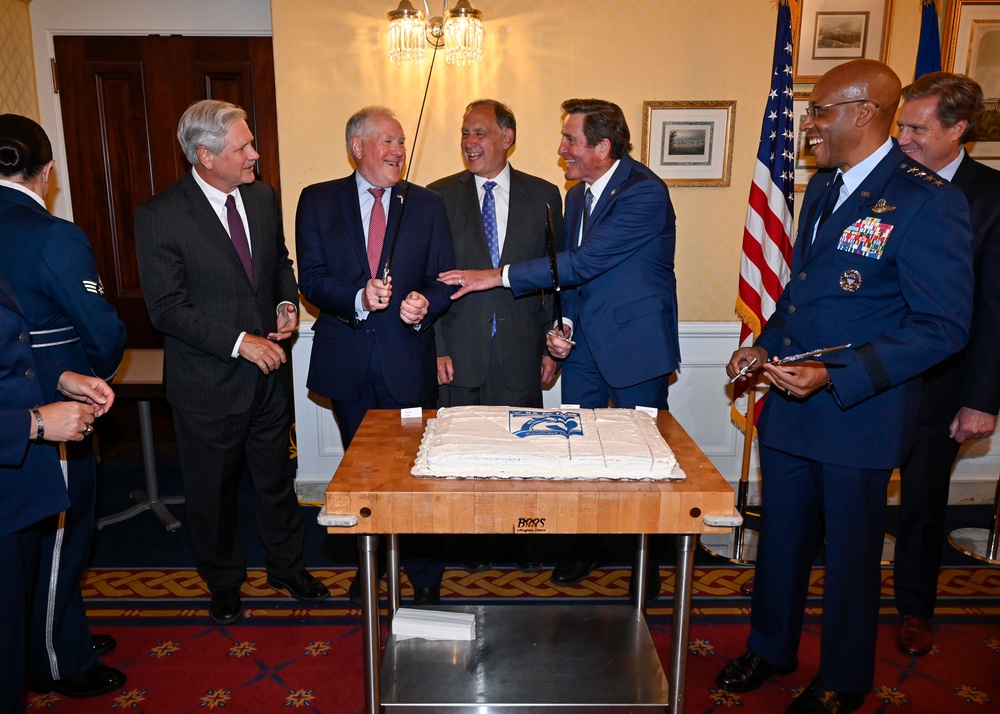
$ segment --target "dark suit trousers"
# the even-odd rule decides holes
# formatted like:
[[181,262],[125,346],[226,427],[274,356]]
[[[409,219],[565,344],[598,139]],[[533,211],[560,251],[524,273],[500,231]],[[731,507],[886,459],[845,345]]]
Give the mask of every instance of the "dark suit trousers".
[[96,665],[80,584],[88,559],[94,530],[96,502],[96,468],[88,441],[81,444],[67,444],[68,460],[67,488],[71,506],[66,512],[44,520],[39,524],[40,540],[39,558],[29,630],[29,674],[33,678],[45,681],[64,679],[81,674]]
[[[606,408],[610,402],[617,408],[651,407],[664,410],[668,409],[669,374],[622,388],[614,388],[606,382],[590,350],[583,325],[576,324],[573,336],[576,343],[563,365],[562,395],[564,403],[578,404],[583,408]],[[621,345],[623,353],[622,359],[628,359],[628,345]]]
[[491,339],[490,348],[490,358],[485,380],[481,385],[474,387],[459,386],[454,384],[441,386],[439,390],[439,407],[480,405],[511,406],[533,408],[541,408],[543,404],[541,385],[541,354],[538,360],[538,385],[532,388],[520,390],[510,389],[504,384],[503,375],[499,362],[496,341]]
[[38,559],[39,533],[36,524],[0,537],[0,566],[4,574],[0,581],[0,600],[4,605],[4,615],[0,620],[0,664],[4,685],[0,687],[0,714],[20,714],[25,711],[24,690],[28,615],[35,581]]
[[900,469],[900,524],[895,547],[894,572],[895,603],[899,614],[924,618],[933,618],[940,571],[951,470],[960,447],[959,443],[949,436],[949,423],[934,425],[921,425],[917,428],[913,447]]
[[748,645],[769,662],[782,666],[791,666],[797,658],[811,569],[818,544],[826,540],[820,668],[815,681],[822,688],[851,693],[869,692],[873,681],[880,592],[880,565],[886,506],[886,493],[891,471],[842,467],[805,459],[762,446],[759,452],[764,489]]
[[246,556],[237,538],[237,484],[247,466],[252,483],[255,521],[265,552],[265,564],[269,575],[287,577],[304,568],[303,553],[304,528],[302,514],[294,490],[294,477],[288,449],[292,412],[289,372],[286,366],[277,372],[266,375],[260,373],[249,412],[236,415],[201,414],[173,408],[189,527],[198,571],[213,593],[223,588],[242,585],[246,578]]

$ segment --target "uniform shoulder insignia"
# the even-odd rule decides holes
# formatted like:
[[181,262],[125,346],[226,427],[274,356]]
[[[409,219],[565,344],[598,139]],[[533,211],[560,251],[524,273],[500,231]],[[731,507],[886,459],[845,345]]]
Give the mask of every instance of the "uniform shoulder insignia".
[[942,179],[935,173],[919,165],[912,165],[905,162],[899,164],[899,169],[906,175],[922,183],[926,183],[937,187],[941,187],[947,182]]

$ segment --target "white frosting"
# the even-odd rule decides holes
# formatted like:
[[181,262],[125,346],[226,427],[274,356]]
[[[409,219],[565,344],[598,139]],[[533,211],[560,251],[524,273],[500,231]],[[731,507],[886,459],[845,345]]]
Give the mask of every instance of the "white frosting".
[[[439,409],[437,417],[428,422],[412,473],[418,476],[450,477],[454,478],[659,480],[684,478],[674,455],[660,433],[653,418],[642,412],[626,409],[607,409],[525,410],[506,407],[470,406]],[[566,436],[565,420],[553,420],[552,432],[540,434],[534,429],[530,436],[520,437],[510,432],[522,423],[510,415],[525,412],[568,412],[572,420],[579,414],[583,435]]]

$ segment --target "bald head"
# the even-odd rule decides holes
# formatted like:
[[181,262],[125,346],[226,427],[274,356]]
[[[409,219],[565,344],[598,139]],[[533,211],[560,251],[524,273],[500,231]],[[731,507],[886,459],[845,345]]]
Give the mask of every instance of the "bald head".
[[878,61],[863,59],[841,64],[824,74],[816,84],[810,96],[814,116],[807,116],[802,125],[818,165],[822,167],[838,167],[845,171],[869,156],[885,142],[889,135],[901,93],[901,82],[895,73],[885,64]]

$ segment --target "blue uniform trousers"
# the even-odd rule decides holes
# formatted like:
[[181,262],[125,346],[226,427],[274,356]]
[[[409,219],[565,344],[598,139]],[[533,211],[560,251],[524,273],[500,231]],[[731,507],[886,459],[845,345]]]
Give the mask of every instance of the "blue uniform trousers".
[[825,689],[853,693],[867,692],[872,688],[880,591],[880,562],[883,542],[887,487],[892,470],[850,468],[809,460],[761,446],[760,459],[764,492],[761,507],[761,524],[748,646],[769,662],[787,668],[795,663],[799,646],[811,570],[818,546],[825,536],[825,575],[823,586],[822,645],[817,683]]

